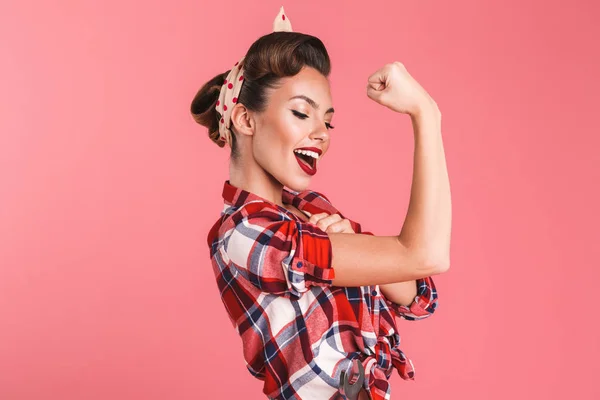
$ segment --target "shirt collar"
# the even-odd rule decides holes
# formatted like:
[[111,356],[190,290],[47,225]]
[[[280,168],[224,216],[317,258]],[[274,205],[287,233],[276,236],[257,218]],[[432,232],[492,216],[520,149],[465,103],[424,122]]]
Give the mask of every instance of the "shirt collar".
[[[300,192],[294,192],[283,188],[282,199],[284,204],[291,204],[300,210],[307,211],[313,215],[318,213],[327,212],[328,214],[339,213],[337,209],[316,192],[308,190]],[[225,204],[232,205],[236,209],[251,201],[262,201],[276,208],[281,212],[296,220],[300,218],[287,209],[257,195],[231,184],[229,180],[225,180],[223,187],[222,194]],[[211,248],[214,240],[218,235],[221,225],[224,220],[224,213],[222,213],[220,218],[215,223],[210,230],[207,239],[208,248]],[[353,227],[357,227],[352,220]]]
[[[291,204],[298,209],[303,211],[307,211],[312,214],[316,214],[325,212],[329,214],[337,213],[343,218],[347,218],[327,200],[322,197],[319,193],[309,190],[305,190],[301,192],[290,191],[283,187],[282,198],[284,204]],[[297,219],[299,218],[289,210],[255,194],[235,186],[231,184],[229,180],[225,180],[222,193],[223,198],[226,204],[231,205],[236,209],[251,201],[262,201]],[[361,228],[360,224],[352,220],[350,220],[352,226],[355,232],[361,232]]]
[[[280,206],[256,194],[235,186],[228,180],[224,182],[222,194],[224,200],[227,204],[232,205],[236,208],[240,207],[244,204],[253,201],[260,200],[279,207]],[[283,187],[282,198],[284,204],[292,204],[296,206],[298,195],[299,197],[300,192],[293,192]]]
[[[290,204],[300,210],[315,214],[325,212],[332,214],[339,211],[328,202],[320,198],[315,192],[308,190],[300,192],[291,191],[283,187],[282,198],[284,204]],[[235,186],[231,184],[229,180],[225,180],[222,193],[223,198],[226,204],[234,206],[236,209],[251,201],[263,201],[277,208],[283,212],[293,214],[289,210],[258,195]]]

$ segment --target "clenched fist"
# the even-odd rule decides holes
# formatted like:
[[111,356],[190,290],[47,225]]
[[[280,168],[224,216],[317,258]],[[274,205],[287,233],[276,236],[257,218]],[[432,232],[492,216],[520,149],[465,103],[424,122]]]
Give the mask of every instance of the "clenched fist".
[[435,102],[420,84],[410,75],[402,63],[397,61],[386,65],[375,72],[368,79],[367,92],[367,96],[376,102],[385,106],[397,112],[407,114],[414,116],[427,108],[437,109],[437,105]]

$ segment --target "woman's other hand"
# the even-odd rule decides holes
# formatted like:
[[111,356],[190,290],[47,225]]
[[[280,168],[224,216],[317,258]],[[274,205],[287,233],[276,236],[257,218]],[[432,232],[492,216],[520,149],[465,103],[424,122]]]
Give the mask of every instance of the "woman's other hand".
[[397,61],[386,65],[375,72],[368,78],[367,91],[367,96],[376,102],[387,107],[396,112],[408,114],[414,116],[426,109],[438,109],[437,104],[426,91],[408,72],[402,63]]
[[318,226],[322,230],[329,233],[355,233],[348,219],[342,219],[339,214],[334,214],[320,213],[318,214],[311,215],[308,222]]

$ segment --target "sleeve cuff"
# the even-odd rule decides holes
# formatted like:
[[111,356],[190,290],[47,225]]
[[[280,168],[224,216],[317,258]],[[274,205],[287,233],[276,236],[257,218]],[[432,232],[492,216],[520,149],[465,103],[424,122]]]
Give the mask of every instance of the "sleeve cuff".
[[298,245],[288,258],[283,261],[283,266],[287,271],[286,276],[291,292],[297,297],[308,290],[312,286],[331,286],[336,273],[332,267],[332,257],[333,255],[331,243],[327,234],[315,225],[297,222],[296,234],[299,236],[297,241]]
[[417,279],[416,282],[418,288],[416,296],[411,304],[407,306],[396,303],[386,298],[386,302],[392,311],[401,318],[408,320],[420,320],[431,316],[435,311],[438,305],[438,297],[436,288],[432,278],[430,277],[426,277],[421,279]]

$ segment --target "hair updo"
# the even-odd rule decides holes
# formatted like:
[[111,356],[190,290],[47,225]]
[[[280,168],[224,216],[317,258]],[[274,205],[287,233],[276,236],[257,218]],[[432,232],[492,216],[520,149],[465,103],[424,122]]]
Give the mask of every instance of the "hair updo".
[[[263,36],[256,40],[250,47],[244,59],[244,82],[238,97],[237,103],[243,103],[246,108],[257,113],[264,112],[267,106],[266,89],[276,89],[282,77],[295,76],[305,65],[314,68],[326,77],[330,75],[330,59],[325,47],[321,40],[314,36],[297,32],[277,31]],[[224,147],[225,143],[219,141],[219,121],[222,116],[216,110],[216,103],[219,97],[220,90],[230,70],[216,76],[204,84],[197,92],[191,103],[191,112],[196,122],[208,128],[209,138],[220,147]],[[239,155],[236,145],[235,134],[231,134],[231,159],[237,159]]]

